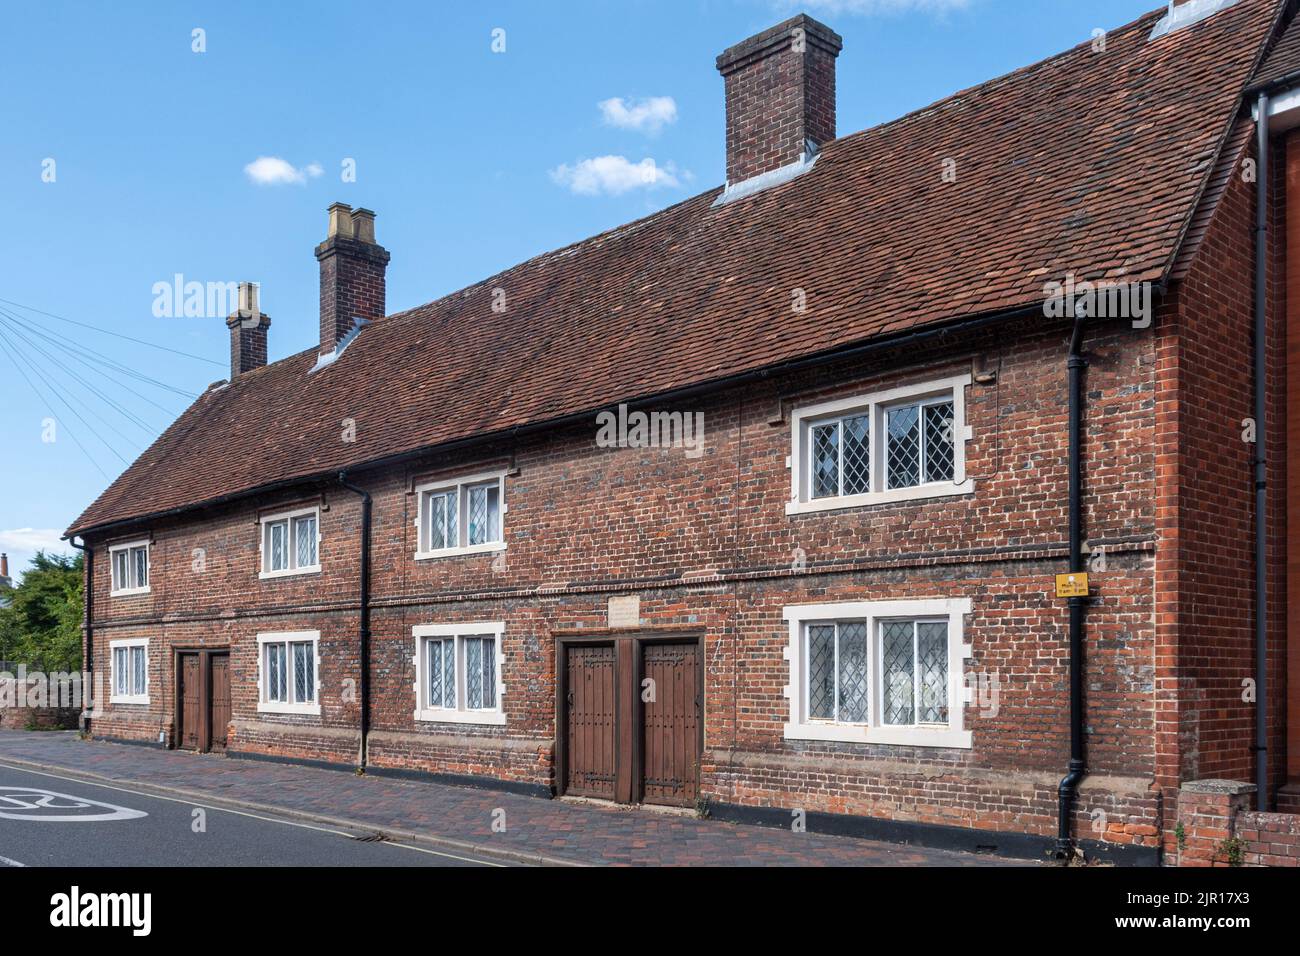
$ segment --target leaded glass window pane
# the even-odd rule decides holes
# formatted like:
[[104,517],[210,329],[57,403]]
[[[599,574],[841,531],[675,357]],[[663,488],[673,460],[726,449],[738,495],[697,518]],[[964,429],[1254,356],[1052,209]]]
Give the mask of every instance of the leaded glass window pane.
[[426,646],[426,658],[428,677],[428,707],[443,707],[443,692],[442,641],[427,641]]
[[113,648],[113,672],[114,694],[122,696],[128,695],[128,657],[127,648]]
[[917,624],[917,657],[920,699],[918,709],[918,723],[948,723],[948,647],[947,624],[943,622],[922,622]]
[[314,567],[317,563],[317,518],[313,515],[295,518],[294,527],[297,567],[302,568]]
[[131,673],[132,677],[130,693],[141,697],[147,693],[146,676],[146,648],[142,646],[130,647],[131,665]]
[[495,707],[494,638],[468,637],[465,642],[466,704],[467,709],[486,709]]
[[140,588],[148,586],[148,549],[143,547],[141,548],[133,549],[132,554],[134,559],[135,573],[131,586]]
[[867,633],[865,622],[849,622],[838,625],[838,688],[839,698],[837,720],[844,722],[861,723],[867,721],[868,685],[867,669],[868,665]]
[[808,713],[810,719],[834,719],[835,697],[835,625],[808,625],[808,678],[809,682]]
[[455,651],[455,641],[450,639],[442,642],[443,686],[443,706],[454,709],[457,705]]
[[919,406],[913,405],[890,409],[887,414],[887,459],[888,487],[893,488],[917,486],[920,482],[921,466],[921,448]]
[[309,703],[314,701],[315,695],[314,654],[313,645],[308,642],[298,642],[293,644],[294,666],[294,701],[298,703]]
[[898,622],[885,622],[881,625],[882,693],[882,711],[884,723],[894,725],[910,725],[914,723],[914,626],[912,621]]
[[844,419],[842,423],[843,439],[843,454],[842,471],[843,485],[841,493],[847,495],[867,493],[870,489],[870,416],[863,415]]
[[479,639],[469,638],[465,640],[466,672],[466,707],[472,709],[478,709],[482,707],[482,647]]
[[122,590],[129,587],[128,580],[128,552],[122,550],[113,553],[113,590]]
[[491,484],[475,486],[468,489],[468,516],[467,529],[469,545],[478,545],[498,541],[500,520],[499,511],[500,506],[499,485],[495,482]]
[[500,506],[500,486],[495,483],[488,488],[486,540],[490,542],[498,542],[502,541]]
[[268,525],[268,547],[271,571],[288,570],[288,563],[287,533],[288,529],[287,522],[276,522]]
[[265,645],[266,669],[266,699],[270,702],[287,702],[286,648],[286,644],[269,644]]
[[954,478],[954,415],[952,402],[942,402],[924,406],[925,458],[925,478],[926,482],[949,481]]
[[839,423],[830,423],[811,428],[813,485],[812,497],[819,498],[839,495]]
[[496,668],[495,653],[495,638],[482,638],[483,652],[483,707],[491,709],[497,707],[495,676]]
[[433,493],[428,497],[429,519],[429,550],[437,550],[458,546],[457,533],[457,491],[452,491]]

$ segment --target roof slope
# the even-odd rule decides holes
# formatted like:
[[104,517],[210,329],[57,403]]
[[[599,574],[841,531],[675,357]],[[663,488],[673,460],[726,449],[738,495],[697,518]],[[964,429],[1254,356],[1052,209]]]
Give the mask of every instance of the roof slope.
[[[281,481],[318,475],[403,452],[604,407],[925,325],[1037,303],[1045,282],[1066,276],[1161,281],[1169,269],[1279,10],[1280,0],[1245,0],[1201,23],[1148,43],[1162,9],[1110,34],[1100,54],[1086,44],[891,122],[827,144],[811,173],[745,200],[713,209],[716,189],[628,225],[526,262],[491,279],[367,327],[332,367],[309,377],[315,348],[251,373],[198,399],[72,526],[69,533],[193,505]],[[356,443],[339,440],[344,418],[356,420]],[[496,287],[508,296],[504,314],[490,309]],[[794,289],[807,293],[807,312],[791,309]],[[943,181],[944,159],[956,160],[956,182]]]
[[1300,17],[1296,17],[1289,25],[1268,55],[1252,80],[1252,86],[1261,87],[1300,74]]

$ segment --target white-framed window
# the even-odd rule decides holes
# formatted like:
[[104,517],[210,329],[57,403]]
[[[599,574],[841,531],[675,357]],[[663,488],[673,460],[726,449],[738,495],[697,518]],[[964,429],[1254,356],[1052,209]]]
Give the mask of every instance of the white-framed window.
[[146,540],[131,542],[110,546],[111,596],[123,596],[150,592],[149,576],[150,568],[150,543]]
[[503,526],[506,513],[504,471],[474,475],[452,481],[441,481],[420,485],[415,490],[418,498],[417,519],[418,543],[415,557],[419,559],[505,550]]
[[258,680],[258,708],[259,712],[317,715],[321,713],[319,697],[319,631],[314,631],[262,633],[257,636],[259,661]]
[[974,482],[966,477],[965,444],[972,436],[965,419],[965,391],[971,381],[970,374],[794,409],[791,421],[791,497],[785,510],[790,515],[875,504],[965,494],[974,491]]
[[320,507],[310,507],[261,517],[260,526],[262,559],[260,577],[268,578],[319,572]]
[[134,638],[110,641],[110,704],[149,704],[148,661],[148,638]]
[[964,727],[965,663],[972,650],[963,640],[963,617],[971,611],[971,601],[965,598],[838,603],[790,606],[783,610],[790,636],[785,655],[789,665],[789,683],[785,690],[791,708],[784,732],[786,739],[971,748],[973,735]]
[[416,719],[422,721],[502,725],[507,722],[503,708],[502,649],[503,621],[446,625],[421,625],[414,627]]

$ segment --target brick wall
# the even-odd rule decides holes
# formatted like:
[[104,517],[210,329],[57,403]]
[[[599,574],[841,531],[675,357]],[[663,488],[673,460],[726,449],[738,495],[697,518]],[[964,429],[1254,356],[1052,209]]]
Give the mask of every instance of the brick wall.
[[1249,810],[1255,799],[1255,785],[1228,780],[1209,779],[1185,783],[1178,794],[1175,861],[1181,867],[1277,866],[1292,867],[1300,866],[1300,815]]
[[[1172,287],[1166,322],[1158,322],[1157,485],[1157,650],[1156,655],[1157,777],[1171,805],[1180,782],[1203,777],[1253,780],[1255,707],[1245,683],[1254,679],[1254,511],[1252,469],[1254,446],[1243,440],[1245,420],[1252,417],[1253,269],[1254,185],[1244,179],[1239,162],[1230,168],[1224,196],[1186,279]],[[1272,716],[1270,742],[1274,787],[1284,781],[1285,613],[1285,307],[1282,182],[1284,167],[1274,155],[1276,207],[1271,218],[1275,246],[1270,268],[1269,508],[1271,517],[1269,603]]]
[[[66,705],[69,700],[75,700],[68,688],[50,684],[33,678],[22,680],[12,677],[0,678],[0,728],[15,729],[75,729],[78,725],[79,708]],[[65,695],[63,700],[58,699],[61,693]]]

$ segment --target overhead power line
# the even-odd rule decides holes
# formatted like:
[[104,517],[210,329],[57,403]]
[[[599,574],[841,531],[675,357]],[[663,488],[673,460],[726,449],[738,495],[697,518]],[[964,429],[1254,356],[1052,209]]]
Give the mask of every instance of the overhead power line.
[[83,328],[149,347],[220,367],[224,367],[223,363],[204,356],[197,355],[122,334],[118,332],[68,318],[0,297],[0,302],[37,314],[45,316]]
[[[3,334],[0,332],[0,350],[3,350],[15,368],[33,391],[38,395],[52,408],[52,404],[19,363],[12,352]],[[111,480],[109,475],[71,429],[65,423],[64,430],[96,469],[107,480]]]

